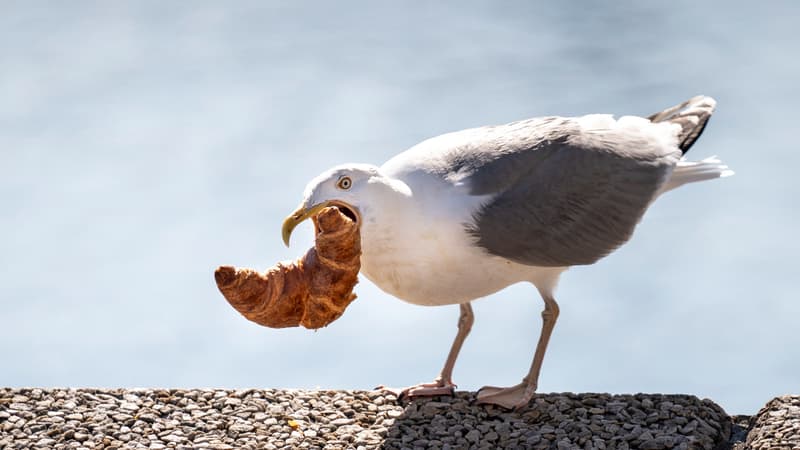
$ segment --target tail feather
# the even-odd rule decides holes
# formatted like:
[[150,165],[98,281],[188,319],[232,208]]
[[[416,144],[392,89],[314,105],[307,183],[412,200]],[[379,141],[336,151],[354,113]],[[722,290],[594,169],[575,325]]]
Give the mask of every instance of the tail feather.
[[715,156],[698,161],[685,161],[683,160],[678,162],[669,179],[662,188],[658,195],[688,183],[703,181],[718,178],[728,177],[733,175],[734,171],[732,170]]
[[703,132],[709,119],[713,113],[717,102],[713,98],[706,96],[698,95],[680,104],[649,116],[648,119],[655,123],[667,121],[679,125],[681,129],[678,135],[678,146],[684,155]]

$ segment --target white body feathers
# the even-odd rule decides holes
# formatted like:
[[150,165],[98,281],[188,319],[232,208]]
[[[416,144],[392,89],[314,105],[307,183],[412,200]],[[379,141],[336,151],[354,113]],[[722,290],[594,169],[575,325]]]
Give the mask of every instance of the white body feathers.
[[[383,175],[400,181],[409,188],[395,201],[388,201],[380,205],[372,205],[371,209],[386,209],[379,214],[384,218],[363,223],[363,238],[362,273],[385,292],[410,303],[429,306],[463,303],[492,294],[512,284],[523,281],[532,282],[540,291],[553,292],[560,275],[569,267],[541,267],[519,264],[504,258],[492,255],[475,245],[474,237],[467,233],[464,225],[470,221],[475,211],[493,196],[470,196],[464,186],[429,174],[412,170],[408,166],[416,159],[401,153],[379,169]],[[640,133],[643,128],[656,135],[664,147],[676,146],[676,125],[668,123],[653,123],[644,118],[628,116],[616,120],[610,115],[596,114],[578,118],[585,129],[612,128],[628,128]],[[734,173],[714,157],[697,162],[679,161],[658,195],[687,183],[728,176]]]
[[[699,136],[715,105],[713,98],[699,96],[647,118],[628,116],[617,119],[601,113],[574,118],[547,118],[461,131],[430,139],[394,157],[380,168],[370,165],[344,164],[324,173],[310,183],[303,202],[306,207],[333,199],[358,208],[362,221],[362,273],[382,290],[407,302],[428,306],[463,303],[488,295],[520,281],[532,282],[545,297],[553,292],[560,274],[571,265],[592,263],[625,242],[646,208],[661,194],[684,184],[728,176],[734,173],[714,157],[693,163],[680,157]],[[524,254],[519,258],[505,257],[475,239],[476,215],[486,218],[497,204],[503,204],[502,214],[491,217],[513,220],[514,229],[495,231],[494,236],[515,250],[532,242],[553,244],[545,249],[569,256],[550,264],[536,264],[536,255]],[[579,254],[585,243],[606,245],[587,258]],[[509,200],[498,197],[521,187],[529,190]],[[344,177],[352,179],[352,186],[342,190],[336,182]],[[533,158],[533,165],[520,164],[520,155]],[[565,172],[578,180],[556,176],[561,169],[562,163]],[[536,171],[541,161],[547,161],[548,172]],[[620,216],[624,218],[626,229],[617,227]],[[605,189],[603,196],[594,195],[595,189]],[[484,176],[495,171],[488,184]],[[538,238],[551,231],[549,240]],[[573,190],[577,183],[585,190]]]

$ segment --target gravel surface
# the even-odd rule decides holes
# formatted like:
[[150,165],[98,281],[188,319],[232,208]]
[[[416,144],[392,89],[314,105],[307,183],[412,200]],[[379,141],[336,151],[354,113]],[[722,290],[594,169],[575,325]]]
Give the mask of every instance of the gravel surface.
[[755,417],[743,448],[756,450],[767,449],[795,450],[800,448],[800,396],[787,396],[776,397],[765,405]]
[[529,407],[519,412],[506,411],[501,408],[473,405],[474,393],[459,392],[456,396],[398,402],[393,395],[377,391],[225,390],[94,389],[0,389],[0,449],[42,448],[149,448],[272,449],[279,448],[348,449],[484,448],[581,449],[722,449],[728,447],[732,421],[714,402],[681,395],[538,394]]

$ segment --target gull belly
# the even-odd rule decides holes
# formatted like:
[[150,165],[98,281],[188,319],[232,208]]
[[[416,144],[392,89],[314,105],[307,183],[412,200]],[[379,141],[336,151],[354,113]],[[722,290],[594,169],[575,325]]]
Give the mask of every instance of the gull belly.
[[[373,242],[364,241],[361,272],[380,289],[404,301],[418,305],[433,306],[464,303],[491,294],[517,282],[527,280],[535,268],[514,263],[505,259],[488,255],[469,243],[467,233],[449,234],[433,227],[403,231],[414,236],[410,241],[381,239]],[[414,245],[402,245],[406,242],[414,242]],[[453,240],[461,241],[454,245]]]
[[461,187],[444,182],[437,177],[424,176],[404,177],[414,195],[404,200],[388,199],[373,211],[374,221],[366,221],[362,226],[362,273],[383,291],[412,304],[431,306],[465,303],[494,293],[517,282],[530,281],[537,285],[552,285],[566,268],[540,267],[520,264],[489,253],[475,244],[475,238],[467,232],[467,226],[473,219],[472,214],[491,196],[470,196]]

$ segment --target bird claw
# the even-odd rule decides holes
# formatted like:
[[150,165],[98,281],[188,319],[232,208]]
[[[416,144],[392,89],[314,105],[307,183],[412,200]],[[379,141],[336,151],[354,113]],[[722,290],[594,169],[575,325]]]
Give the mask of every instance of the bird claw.
[[399,399],[404,397],[410,399],[420,397],[426,397],[441,396],[445,395],[450,396],[454,395],[455,389],[458,386],[454,384],[455,383],[438,380],[430,383],[424,383],[404,388],[391,388],[381,385],[376,387],[376,389],[386,391],[396,395]]
[[530,386],[525,382],[511,387],[503,387],[485,386],[478,390],[477,397],[477,404],[491,404],[512,410],[519,410],[528,405],[536,389],[536,386]]
[[403,389],[400,388],[396,388],[388,387],[384,385],[379,385],[374,388],[374,390],[382,391],[391,394],[395,396],[399,399],[401,397]]
[[404,395],[409,398],[424,397],[441,396],[443,395],[450,396],[454,395],[456,385],[451,383],[444,385],[435,385],[423,384],[406,388],[404,391]]

